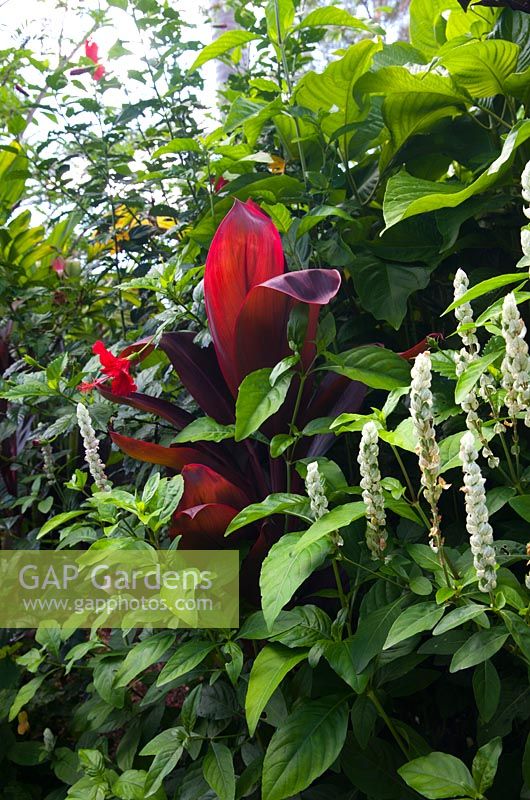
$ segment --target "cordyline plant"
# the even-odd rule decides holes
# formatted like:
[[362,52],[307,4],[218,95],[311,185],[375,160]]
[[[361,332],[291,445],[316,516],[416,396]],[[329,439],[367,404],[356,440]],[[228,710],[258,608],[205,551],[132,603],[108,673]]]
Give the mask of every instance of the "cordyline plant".
[[[262,394],[269,409],[262,421],[268,438],[301,430],[311,419],[359,410],[365,387],[340,375],[329,374],[318,383],[312,370],[317,354],[316,340],[319,310],[335,296],[342,281],[337,270],[317,269],[286,273],[280,235],[271,220],[250,200],[245,203],[236,200],[214,237],[206,263],[204,282],[205,303],[213,344],[203,349],[194,342],[194,332],[180,331],[163,334],[157,346],[167,355],[183,384],[204,412],[220,426],[229,426],[221,436],[236,436],[236,441],[212,442],[198,441],[166,447],[111,432],[112,439],[123,452],[135,458],[183,472],[185,490],[171,526],[171,536],[182,535],[181,548],[223,547],[226,528],[240,510],[272,493],[287,491],[300,483],[290,464],[295,459],[323,456],[334,439],[321,433],[310,440],[288,435],[289,461],[273,456],[260,438],[247,438],[262,425],[253,423],[238,431],[235,403],[252,405],[256,394]],[[157,414],[181,431],[194,421],[190,414],[168,401],[133,391],[125,396],[99,387],[106,398]],[[246,573],[255,576],[264,555],[284,529],[269,521],[238,534],[241,546],[248,548]],[[144,358],[154,347],[144,340],[126,348],[120,355],[119,362],[133,355]]]

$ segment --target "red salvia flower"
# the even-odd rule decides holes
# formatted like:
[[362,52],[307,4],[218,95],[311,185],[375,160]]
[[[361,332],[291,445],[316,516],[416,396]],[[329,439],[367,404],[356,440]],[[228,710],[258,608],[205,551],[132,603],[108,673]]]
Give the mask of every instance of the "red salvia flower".
[[99,356],[101,364],[101,370],[104,375],[91,382],[82,382],[78,388],[82,391],[86,391],[105,384],[110,377],[111,380],[111,392],[115,395],[126,396],[136,391],[136,385],[130,374],[131,361],[127,358],[115,356],[107,349],[102,341],[97,341],[93,346],[92,351]]
[[93,76],[92,76],[95,81],[99,81],[104,75],[106,71],[104,66],[100,64],[96,68],[93,73]]

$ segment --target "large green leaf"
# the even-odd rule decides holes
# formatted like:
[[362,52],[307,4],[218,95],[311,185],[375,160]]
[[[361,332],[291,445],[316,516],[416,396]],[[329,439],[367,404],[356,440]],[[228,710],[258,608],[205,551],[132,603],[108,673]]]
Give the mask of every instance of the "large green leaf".
[[254,662],[251,670],[245,702],[245,711],[250,736],[254,735],[260,716],[272,695],[283,679],[298,663],[307,658],[307,651],[289,649],[280,645],[269,645],[260,651]]
[[333,764],[342,749],[346,736],[348,716],[348,707],[343,695],[337,695],[306,701],[295,710],[273,735],[266,752],[263,768],[263,800],[283,800],[296,794],[306,788],[327,769]]
[[410,38],[412,45],[430,57],[437,55],[440,47],[445,41],[446,25],[441,13],[445,13],[449,10],[462,11],[457,0],[411,0],[410,7]]
[[432,629],[444,614],[444,606],[438,606],[435,602],[422,602],[414,605],[404,610],[392,625],[389,632],[383,647],[385,650],[421,632]]
[[282,537],[270,550],[262,565],[260,581],[263,614],[270,629],[282,609],[291,598],[298,587],[320,566],[331,551],[331,542],[326,536],[312,542],[305,546],[301,546],[303,534],[297,533],[290,533]]
[[461,760],[451,755],[436,751],[430,753],[426,756],[415,759],[402,766],[398,771],[404,781],[424,798],[431,800],[437,800],[443,798],[476,797],[473,778],[466,766]]
[[497,770],[498,763],[502,750],[502,738],[496,737],[489,742],[481,747],[478,751],[473,761],[472,767],[473,777],[478,791],[483,794],[492,786]]
[[243,527],[256,521],[275,514],[291,514],[309,522],[312,520],[310,505],[308,498],[304,496],[285,493],[275,493],[270,495],[261,502],[252,504],[248,506],[239,513],[234,518],[226,529],[225,536]]
[[478,665],[474,671],[472,684],[476,703],[482,720],[487,723],[492,719],[497,709],[499,703],[501,687],[500,680],[496,669],[492,662],[488,660]]
[[329,26],[339,26],[342,28],[351,28],[368,31],[376,31],[381,32],[381,29],[377,26],[353,16],[347,10],[331,6],[316,8],[312,11],[298,24],[297,28]]
[[177,650],[166,664],[159,676],[156,685],[161,686],[178,678],[190,671],[200,664],[216,646],[210,641],[193,640],[178,646]]
[[519,52],[519,47],[512,42],[496,39],[467,42],[450,50],[440,58],[441,62],[448,70],[457,83],[463,87],[474,97],[481,98],[501,94],[505,91],[504,83],[507,77],[516,70]]
[[411,136],[427,132],[442,118],[463,113],[469,100],[465,94],[456,87],[450,78],[428,72],[412,73],[405,66],[389,66],[374,72],[368,73],[359,80],[355,88],[356,92],[365,92],[384,95],[384,101],[382,107],[383,118],[391,136],[391,147],[383,154],[381,168],[385,167],[388,161]]
[[162,657],[175,641],[175,634],[170,632],[161,632],[149,637],[134,645],[132,650],[128,654],[116,673],[115,680],[115,684],[116,688],[125,686],[139,674],[152,665],[160,661]]
[[362,305],[366,310],[371,312],[376,319],[388,321],[397,331],[406,315],[408,299],[414,292],[427,287],[432,269],[427,267],[421,267],[382,260],[374,256],[367,255],[357,257],[351,268],[351,275]]
[[328,359],[330,364],[327,368],[353,380],[359,381],[372,388],[391,390],[410,385],[410,367],[407,361],[395,353],[384,348],[373,346],[361,346],[337,355],[328,352]]
[[387,229],[404,219],[412,216],[446,207],[456,207],[473,196],[487,190],[499,180],[512,164],[517,148],[530,138],[530,120],[522,120],[516,124],[506,137],[499,157],[469,185],[465,186],[459,183],[438,183],[414,177],[403,170],[389,179],[384,198],[383,210]]
[[483,630],[475,633],[456,651],[450,665],[450,672],[453,673],[476,665],[492,657],[505,643],[509,635],[504,626],[499,626],[487,630]]
[[264,368],[255,371],[246,376],[239,388],[236,404],[236,414],[235,437],[236,441],[240,441],[246,438],[256,431],[268,418],[278,411],[285,399],[293,376],[292,372],[284,373],[272,387],[270,380],[272,369]]
[[211,60],[221,57],[237,47],[240,47],[253,40],[261,38],[261,35],[243,30],[230,30],[222,34],[209,45],[203,48],[188,71],[193,72],[201,66]]
[[400,613],[403,598],[402,597],[370,613],[360,621],[357,629],[351,640],[350,652],[353,665],[357,672],[361,672],[375,656],[381,653],[390,629]]
[[192,422],[179,432],[172,443],[184,443],[200,441],[210,441],[219,442],[234,437],[235,429],[235,425],[223,425],[219,423],[211,417],[202,417]]
[[206,781],[216,794],[219,800],[234,800],[235,796],[235,776],[232,755],[231,751],[226,745],[221,743],[211,742],[210,747],[204,759],[203,766],[203,774]]
[[[340,129],[364,118],[365,114],[354,98],[353,89],[357,81],[368,69],[375,53],[381,49],[381,44],[365,39],[351,46],[342,58],[332,62],[320,75],[310,70],[300,81],[295,90],[296,102],[320,115],[325,111],[329,112],[322,120],[322,128],[325,134],[330,136]],[[340,137],[340,144],[343,154],[347,154],[348,144],[352,136],[352,130],[345,130]]]

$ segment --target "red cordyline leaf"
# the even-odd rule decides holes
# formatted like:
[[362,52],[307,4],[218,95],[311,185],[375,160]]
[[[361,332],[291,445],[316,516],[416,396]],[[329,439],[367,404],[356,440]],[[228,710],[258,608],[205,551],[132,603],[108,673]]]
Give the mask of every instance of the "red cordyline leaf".
[[90,38],[85,41],[85,53],[86,57],[90,59],[93,63],[97,64],[99,59],[99,49],[97,43]]
[[[223,220],[215,235],[207,257],[204,282],[206,311],[219,365],[232,395],[236,396],[241,381],[250,372],[263,367],[272,367],[289,353],[287,338],[287,323],[292,309],[297,302],[311,305],[307,342],[314,338],[319,308],[333,298],[340,287],[340,274],[335,270],[307,270],[284,274],[284,257],[279,233],[273,223],[252,200],[242,203],[236,200],[232,209]],[[307,348],[305,355],[309,361],[311,348]]]

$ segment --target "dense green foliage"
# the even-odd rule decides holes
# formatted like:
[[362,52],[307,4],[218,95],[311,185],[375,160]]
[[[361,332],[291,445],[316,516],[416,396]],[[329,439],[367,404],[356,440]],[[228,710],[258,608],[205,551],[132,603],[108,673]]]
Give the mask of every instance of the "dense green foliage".
[[[282,534],[268,542],[257,592],[242,593],[240,630],[0,631],[0,797],[4,800],[211,800],[469,798],[495,800],[530,797],[530,592],[525,583],[530,502],[530,448],[525,418],[530,389],[523,379],[515,403],[510,394],[505,295],[512,291],[523,318],[527,317],[529,255],[521,252],[521,229],[526,223],[520,180],[530,156],[530,14],[451,0],[411,0],[409,41],[388,42],[383,27],[393,16],[356,17],[344,8],[282,0],[234,6],[236,26],[205,47],[168,0],[108,0],[105,10],[79,14],[77,42],[62,39],[49,54],[30,40],[2,53],[0,168],[0,540],[2,548],[177,547],[170,528],[185,485],[166,456],[144,457],[136,446],[115,447],[107,431],[163,446],[207,442],[232,454],[249,453],[263,473],[263,486],[232,515],[224,544],[240,547],[243,579],[248,580],[249,532],[270,521]],[[303,362],[308,320],[293,311],[289,320],[290,353],[275,367],[250,371],[241,382],[232,420],[188,393],[165,335],[186,330],[201,348],[210,342],[202,278],[212,239],[235,199],[257,203],[280,231],[287,270],[338,269],[342,288],[321,313],[314,361]],[[467,425],[472,430],[486,487],[485,503],[494,531],[495,581],[478,584],[464,505],[461,442]],[[130,345],[137,389],[174,406],[114,401],[110,391],[82,393],[78,385],[100,369],[90,347],[100,339],[116,354]],[[374,422],[386,519],[383,540],[370,540],[358,462],[360,432]],[[419,471],[417,450],[433,443],[418,427],[418,414],[430,414],[429,398],[411,383],[412,357],[430,347],[432,416],[440,455],[431,463],[432,483]],[[361,382],[366,390],[356,409],[319,405],[301,409],[304,385],[318,385],[324,375]],[[76,417],[77,402],[87,404],[113,489],[98,492],[87,469]],[[110,24],[132,31],[111,46],[98,79],[83,43]],[[215,112],[204,108],[203,68],[218,58],[230,68]],[[309,463],[317,461],[322,515],[304,488]],[[457,268],[465,269],[471,289],[453,304]],[[311,442],[332,433],[331,450],[312,459]],[[174,425],[172,414],[189,413],[190,424]]]

